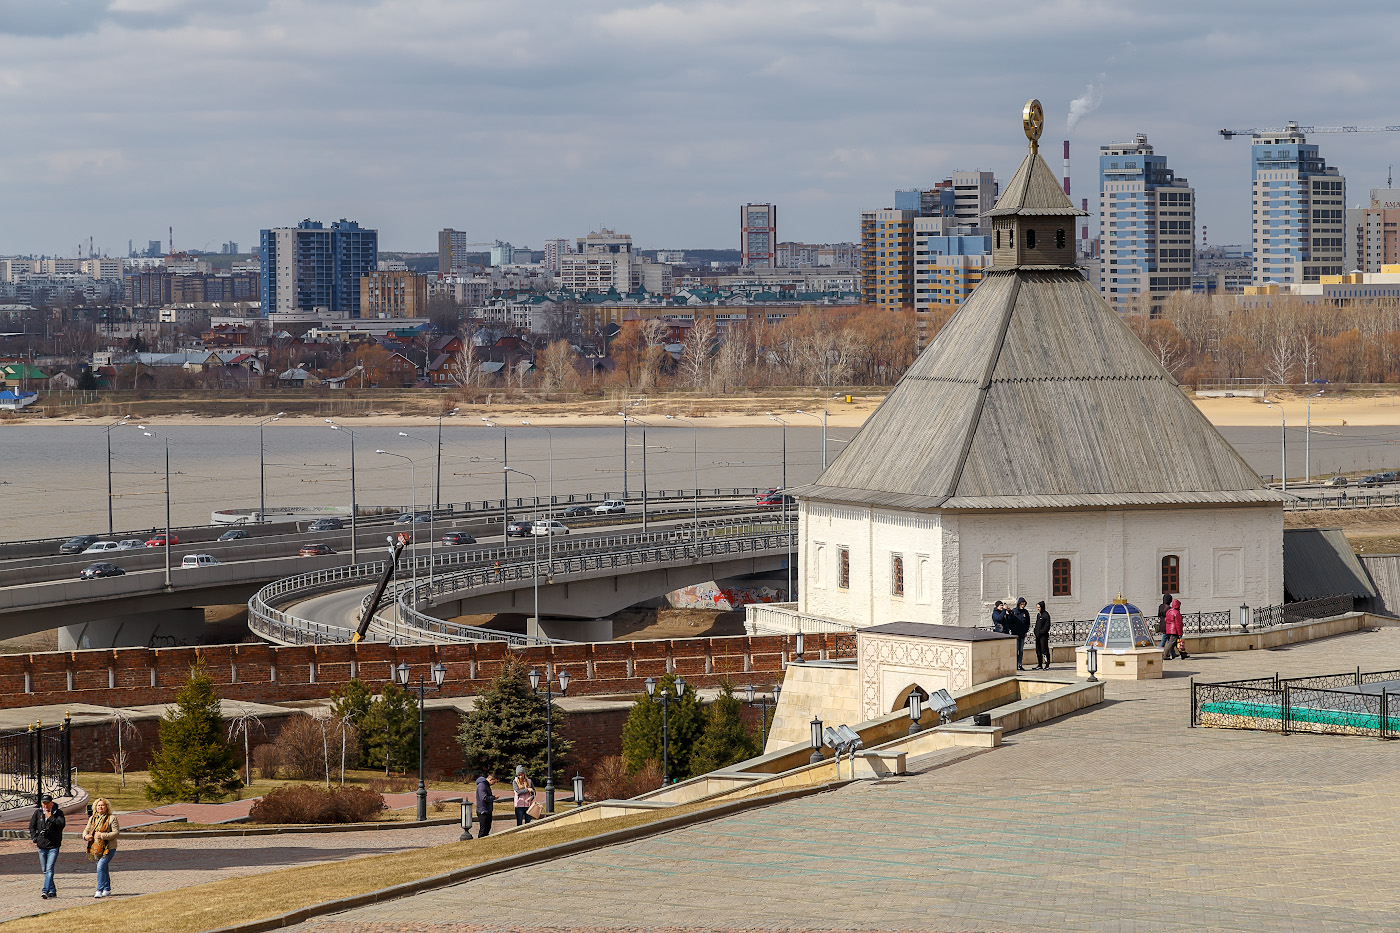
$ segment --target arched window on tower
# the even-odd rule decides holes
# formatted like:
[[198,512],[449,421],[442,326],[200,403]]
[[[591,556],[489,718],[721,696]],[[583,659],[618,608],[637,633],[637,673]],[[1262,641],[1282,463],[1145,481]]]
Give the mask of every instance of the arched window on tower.
[[1161,561],[1161,589],[1163,594],[1176,594],[1180,592],[1180,558],[1176,555],[1165,555]]
[[1052,597],[1067,597],[1072,595],[1072,573],[1071,562],[1069,558],[1057,558],[1052,563]]
[[996,248],[1000,249],[1002,245],[1002,241],[1001,232],[1002,232],[999,228],[995,233],[995,244]]

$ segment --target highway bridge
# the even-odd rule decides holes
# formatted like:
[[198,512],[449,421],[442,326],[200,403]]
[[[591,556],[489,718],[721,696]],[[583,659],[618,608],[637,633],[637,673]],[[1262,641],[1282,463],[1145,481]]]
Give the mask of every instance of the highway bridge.
[[[349,568],[350,530],[312,533],[284,525],[265,528],[249,527],[250,538],[227,542],[209,541],[228,528],[181,529],[181,544],[171,547],[169,581],[166,585],[165,555],[160,548],[68,556],[54,554],[63,539],[16,543],[0,547],[0,590],[0,639],[60,628],[60,648],[103,647],[126,644],[170,643],[171,632],[190,625],[188,615],[179,619],[169,613],[192,607],[242,603],[272,581]],[[393,516],[359,523],[357,542],[362,558],[384,553],[387,534],[408,533],[417,536],[417,573],[426,578],[442,569],[457,569],[479,559],[480,547],[449,547],[429,543],[450,530],[467,531],[484,544],[494,540],[501,548],[502,504],[497,499],[471,511],[440,512],[430,530],[428,523],[393,525]],[[729,489],[649,493],[647,522],[689,519],[698,511],[701,516],[753,511],[755,489]],[[562,541],[587,537],[593,528],[614,529],[643,523],[639,499],[633,499],[624,515],[590,515],[568,520],[577,533],[555,539],[556,551]],[[113,562],[128,572],[121,576],[79,581],[78,570],[96,561]],[[548,505],[526,498],[513,500],[510,515],[522,517],[545,513]],[[195,568],[179,567],[183,555],[208,552],[222,563]],[[339,553],[315,557],[298,557],[299,548],[312,541],[328,544]],[[572,504],[588,504],[587,497],[577,496],[555,502],[556,513]],[[414,563],[404,556],[399,572],[412,576]],[[361,566],[383,567],[382,561],[362,562]],[[47,550],[47,556],[35,556],[35,550]]]

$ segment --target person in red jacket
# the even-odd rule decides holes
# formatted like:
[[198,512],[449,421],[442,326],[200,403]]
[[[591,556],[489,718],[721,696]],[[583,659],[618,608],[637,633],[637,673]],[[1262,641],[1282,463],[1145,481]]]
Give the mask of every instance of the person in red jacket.
[[1170,660],[1176,658],[1178,646],[1183,632],[1183,622],[1180,610],[1180,599],[1173,599],[1170,607],[1163,618],[1164,644],[1164,659]]

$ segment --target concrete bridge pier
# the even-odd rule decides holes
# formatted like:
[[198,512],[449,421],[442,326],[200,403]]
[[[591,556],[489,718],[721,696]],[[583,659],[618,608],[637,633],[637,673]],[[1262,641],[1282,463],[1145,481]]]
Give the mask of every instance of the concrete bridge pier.
[[123,647],[173,647],[199,644],[205,625],[205,614],[202,608],[181,608],[125,615],[88,621],[58,627],[57,649],[61,651]]

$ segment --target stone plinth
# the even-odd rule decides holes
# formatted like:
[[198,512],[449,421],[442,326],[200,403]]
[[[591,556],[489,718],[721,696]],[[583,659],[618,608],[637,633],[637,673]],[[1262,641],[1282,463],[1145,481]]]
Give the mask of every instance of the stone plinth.
[[911,690],[916,687],[928,694],[940,689],[955,692],[984,682],[1015,675],[1017,642],[1013,636],[969,628],[910,622],[897,622],[860,629],[857,633],[857,653],[860,676],[862,719],[873,719],[903,707]]
[[[1099,651],[1097,677],[1101,680],[1121,679],[1129,680],[1158,679],[1162,677],[1163,650],[1156,647],[1141,647],[1122,651]],[[1085,678],[1089,676],[1087,665],[1087,650],[1080,646],[1076,651],[1076,672]]]
[[769,730],[765,751],[772,751],[792,745],[809,743],[810,723],[814,716],[833,726],[840,723],[855,724],[867,718],[861,712],[858,671],[854,662],[810,661],[788,663],[782,684],[782,693]]

